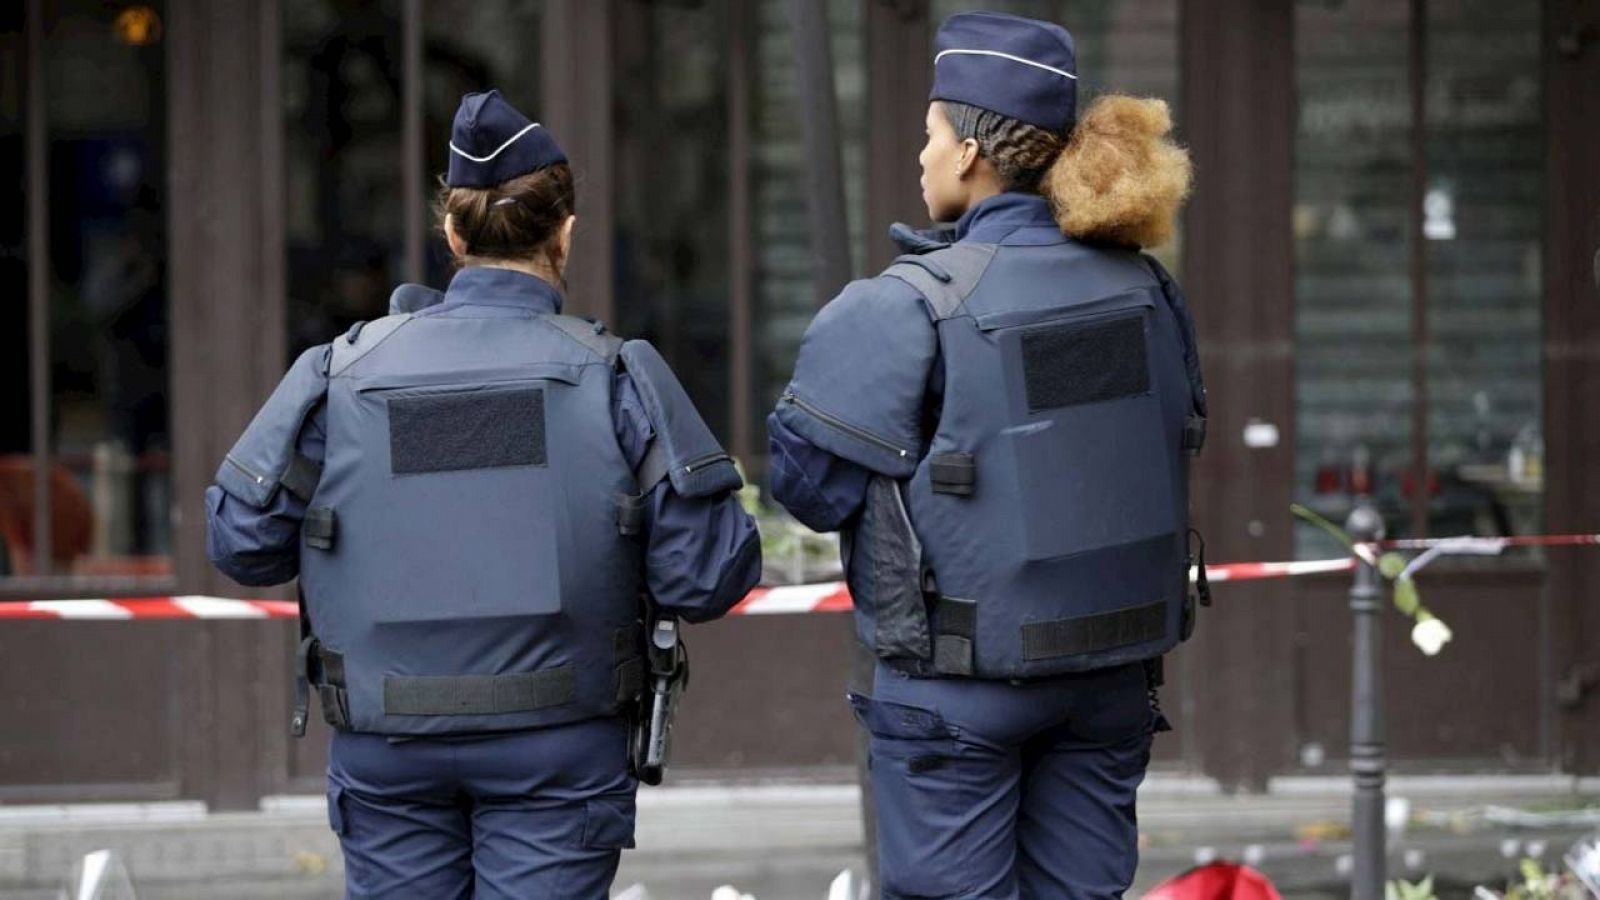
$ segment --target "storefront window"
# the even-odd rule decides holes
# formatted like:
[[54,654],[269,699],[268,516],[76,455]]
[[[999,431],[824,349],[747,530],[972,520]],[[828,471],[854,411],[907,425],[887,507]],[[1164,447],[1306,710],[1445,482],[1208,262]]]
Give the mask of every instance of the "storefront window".
[[328,341],[357,321],[384,315],[390,290],[403,276],[405,204],[402,164],[402,28],[398,0],[341,3],[334,0],[285,0],[283,7],[283,83],[288,275],[287,315],[291,358],[309,346]]
[[[4,544],[0,576],[160,576],[171,574],[171,470],[167,380],[168,328],[165,259],[165,108],[161,4],[114,7],[86,0],[43,3],[43,55],[30,60],[19,9],[4,14],[5,59],[0,65],[0,162],[8,198],[0,215],[0,278],[21,309],[31,305],[28,266],[46,265],[45,346],[32,345],[27,314],[7,324],[5,361],[6,421],[0,428],[0,535]],[[26,85],[42,77],[46,170],[40,179],[48,221],[28,221]],[[31,429],[35,398],[44,400],[48,465],[43,517],[36,516],[37,446]],[[34,228],[45,228],[46,258],[28,259],[27,246]],[[47,566],[36,565],[41,518],[49,527]],[[46,353],[47,385],[35,385],[30,363]]]
[[[761,415],[773,408],[792,372],[801,337],[818,310],[806,205],[809,186],[799,90],[800,78],[787,0],[762,0],[756,19],[752,178],[754,197],[754,246],[755,268],[753,360],[756,397],[753,408]],[[863,53],[864,12],[854,0],[830,0],[827,7],[846,204],[852,256],[859,271],[863,254],[866,82]]]
[[728,20],[724,4],[697,0],[669,4],[626,0],[615,6],[614,205],[616,214],[614,288],[617,331],[624,336],[651,340],[675,370],[709,424],[724,441],[729,441],[730,283],[729,263]]
[[0,539],[0,577],[30,570],[32,563],[32,416],[27,227],[26,74],[27,48],[21,4],[12,4],[0,11],[0,295],[11,298],[6,310],[6,327],[0,329],[0,396],[4,397],[0,419]]
[[[1334,521],[1343,521],[1358,496],[1369,496],[1383,514],[1389,535],[1508,534],[1535,531],[1542,521],[1543,433],[1541,403],[1543,156],[1537,7],[1514,9],[1490,2],[1427,3],[1425,21],[1412,21],[1408,6],[1357,0],[1334,7],[1303,3],[1296,8],[1298,108],[1294,226],[1296,238],[1297,498]],[[1319,531],[1302,523],[1296,546],[1302,556],[1337,555],[1341,550]],[[1411,57],[1420,44],[1423,123],[1416,122],[1417,74]]]
[[[1410,260],[1411,97],[1408,87],[1409,14],[1406,5],[1363,0],[1334,6],[1304,3],[1297,5],[1296,46],[1298,109],[1293,226],[1296,239],[1297,497],[1333,521],[1342,522],[1357,495],[1368,495],[1377,503],[1394,535],[1405,532],[1411,519],[1404,483],[1412,462],[1413,361]],[[1317,530],[1301,522],[1296,541],[1301,553],[1336,555],[1341,550]]]
[[1529,534],[1543,529],[1544,450],[1542,404],[1544,153],[1538,5],[1474,1],[1427,4],[1427,187],[1421,210],[1427,261],[1428,528],[1432,534]]

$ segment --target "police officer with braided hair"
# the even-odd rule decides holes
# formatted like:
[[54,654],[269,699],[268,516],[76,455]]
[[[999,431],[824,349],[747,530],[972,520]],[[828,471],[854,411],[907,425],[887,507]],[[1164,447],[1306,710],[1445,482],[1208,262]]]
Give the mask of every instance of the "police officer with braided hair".
[[573,176],[553,136],[493,91],[465,96],[454,120],[441,225],[460,267],[443,294],[410,285],[397,291],[392,315],[366,323],[300,357],[224,461],[207,495],[210,559],[244,585],[278,584],[299,576],[304,602],[300,702],[312,686],[333,728],[328,771],[329,815],[344,850],[348,897],[605,898],[623,848],[633,846],[636,778],[630,771],[628,715],[655,669],[647,661],[645,623],[709,620],[723,614],[754,585],[760,570],[759,536],[734,495],[742,480],[655,349],[643,341],[622,341],[591,321],[561,315],[563,273],[575,221]]
[[899,225],[891,232],[905,253],[880,276],[850,284],[818,314],[803,339],[793,378],[770,421],[772,494],[815,530],[840,530],[859,637],[878,657],[873,679],[849,697],[869,739],[884,898],[1117,897],[1130,885],[1137,864],[1136,791],[1145,774],[1153,734],[1168,727],[1154,701],[1161,655],[1189,633],[1194,615],[1189,585],[1188,464],[1204,438],[1205,400],[1192,321],[1182,291],[1157,261],[1140,250],[1165,240],[1189,185],[1188,157],[1166,137],[1171,123],[1162,102],[1107,95],[1078,115],[1073,37],[1057,25],[1000,14],[953,15],[939,30],[921,173],[930,218],[954,227],[921,233]]

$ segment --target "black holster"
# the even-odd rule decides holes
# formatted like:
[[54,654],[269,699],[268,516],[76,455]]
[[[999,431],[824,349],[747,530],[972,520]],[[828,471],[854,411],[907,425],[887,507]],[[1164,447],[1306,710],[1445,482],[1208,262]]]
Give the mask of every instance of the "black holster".
[[630,751],[630,769],[640,781],[649,785],[659,785],[664,777],[669,753],[672,722],[678,698],[687,687],[688,673],[687,653],[681,638],[677,621],[670,616],[660,615],[651,624],[645,650],[648,669],[647,686],[641,698],[634,723]]

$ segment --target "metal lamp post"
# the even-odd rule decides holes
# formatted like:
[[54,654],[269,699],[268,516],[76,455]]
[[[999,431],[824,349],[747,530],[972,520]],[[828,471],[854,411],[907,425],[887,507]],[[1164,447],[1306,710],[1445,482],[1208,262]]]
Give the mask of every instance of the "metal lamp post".
[[[1354,853],[1351,893],[1352,900],[1383,900],[1386,877],[1387,842],[1384,789],[1386,768],[1380,645],[1383,590],[1381,576],[1373,559],[1359,557],[1349,600],[1353,623],[1352,705],[1350,762],[1354,783],[1352,822]],[[1362,499],[1347,519],[1346,530],[1357,544],[1381,540],[1384,535],[1383,519],[1369,500]]]

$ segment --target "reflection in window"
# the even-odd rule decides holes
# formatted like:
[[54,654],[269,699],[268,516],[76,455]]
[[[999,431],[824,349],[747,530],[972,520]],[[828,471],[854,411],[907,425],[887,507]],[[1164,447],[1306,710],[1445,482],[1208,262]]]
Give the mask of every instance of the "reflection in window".
[[625,337],[649,339],[660,349],[715,432],[729,442],[729,322],[727,94],[726,14],[722,4],[698,0],[669,4],[626,0],[615,7],[616,86],[615,129],[615,264],[616,330]]
[[[806,201],[807,179],[798,67],[787,0],[761,0],[756,18],[751,174],[754,194],[755,283],[753,320],[754,410],[772,410],[791,374],[801,338],[816,312]],[[850,243],[858,268],[865,250],[862,240],[866,81],[863,54],[864,19],[860,4],[848,0],[829,0],[827,11],[837,104]]]
[[1428,374],[1429,528],[1433,534],[1504,534],[1537,532],[1542,526],[1543,464],[1542,379],[1542,302],[1543,142],[1538,5],[1472,1],[1428,4],[1427,77],[1427,190],[1423,210],[1427,257]]
[[[87,0],[44,4],[49,286],[49,346],[29,348],[26,316],[6,329],[6,392],[22,401],[8,406],[0,456],[0,536],[5,546],[0,574],[133,576],[170,574],[171,494],[167,385],[168,326],[165,273],[163,52],[158,30],[118,31],[116,8]],[[25,149],[22,15],[13,8],[5,22],[7,49],[0,83],[0,166],[7,175],[5,211],[0,217],[0,276],[20,307],[26,305]],[[54,456],[49,474],[50,571],[34,568],[33,462],[29,432],[29,353],[49,353],[49,444]],[[149,21],[160,22],[160,4],[143,5]]]
[[349,3],[332,0],[285,0],[283,18],[284,149],[287,186],[288,325],[290,358],[306,348],[329,340],[355,322],[385,314],[389,292],[402,276],[404,213],[401,143],[401,23],[398,0]]
[[[540,44],[542,0],[431,0],[423,5],[425,172],[407,174],[425,179],[423,197],[429,208],[422,213],[429,232],[424,263],[424,281],[442,289],[452,275],[448,249],[434,225],[432,206],[441,178],[448,166],[448,142],[453,119],[463,94],[496,88],[517,108],[538,122],[541,116]],[[398,161],[399,144],[392,147]]]
[[[1384,515],[1391,536],[1405,534],[1410,524],[1409,485],[1413,410],[1409,198],[1411,189],[1410,104],[1407,57],[1409,20],[1406,5],[1353,0],[1337,6],[1298,3],[1295,29],[1298,109],[1293,227],[1296,239],[1296,497],[1336,522],[1343,522],[1356,495],[1370,494]],[[1321,532],[1303,523],[1297,525],[1296,549],[1303,555],[1338,555],[1343,551]]]
[[[1164,98],[1171,106],[1175,120],[1178,115],[1178,0],[933,0],[930,26],[936,28],[946,17],[963,11],[982,10],[1006,13],[1058,23],[1073,34],[1077,66],[1078,107],[1081,113],[1096,96],[1113,93]],[[1181,276],[1182,220],[1173,240],[1152,251],[1174,275]]]

